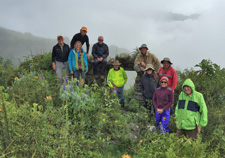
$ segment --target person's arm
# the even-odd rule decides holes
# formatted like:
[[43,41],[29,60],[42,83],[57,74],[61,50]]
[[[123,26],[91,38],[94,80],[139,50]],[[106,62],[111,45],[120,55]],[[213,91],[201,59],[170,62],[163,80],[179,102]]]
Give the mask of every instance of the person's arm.
[[70,45],[70,49],[73,49],[74,47],[75,42],[77,38],[76,34],[75,34],[72,39]]
[[112,71],[110,70],[107,77],[107,82],[109,86],[109,87],[113,88],[113,85],[111,83],[111,77]]
[[56,70],[56,66],[55,62],[56,54],[55,47],[53,47],[52,54],[52,66],[54,70]]
[[68,62],[69,70],[72,71],[73,71],[72,66],[72,54],[74,49],[72,49],[69,54],[68,58]]
[[126,83],[128,78],[126,73],[124,69],[123,70],[123,74],[124,82],[124,86]]
[[173,69],[173,77],[172,75],[173,78],[171,90],[172,88],[173,92],[176,88],[177,84],[177,74],[175,69]]
[[97,59],[98,58],[97,51],[97,45],[95,43],[92,48],[92,57],[93,55],[94,59]]
[[165,104],[167,105],[163,107],[164,112],[165,111],[169,109],[174,103],[174,94],[172,90],[170,90],[169,100],[167,104]]
[[207,112],[207,107],[203,96],[201,93],[201,97],[199,105],[200,105],[200,111],[199,109],[200,115],[200,121],[199,126],[201,127],[205,127],[207,125],[208,121]]
[[161,64],[158,58],[153,54],[153,59],[155,63],[155,71],[158,72],[159,72],[159,70],[161,66]]
[[138,54],[134,62],[134,65],[140,64],[141,62],[140,58],[140,54]]
[[87,39],[86,37],[86,42],[87,54],[89,53],[89,45],[90,47],[89,43],[89,39],[87,35],[86,34]]
[[86,65],[86,72],[88,72],[88,62],[87,57],[85,52],[83,52],[83,55],[84,61]]
[[108,57],[109,53],[108,46],[106,44],[104,45],[105,51],[103,55],[102,53],[103,59],[104,59]]
[[157,110],[158,106],[157,105],[157,99],[156,90],[153,96],[153,99],[152,100],[154,108]]

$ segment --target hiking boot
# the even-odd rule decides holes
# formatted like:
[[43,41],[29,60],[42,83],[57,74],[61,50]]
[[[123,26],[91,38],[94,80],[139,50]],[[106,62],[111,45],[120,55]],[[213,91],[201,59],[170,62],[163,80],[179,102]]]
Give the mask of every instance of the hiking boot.
[[125,104],[124,102],[122,103],[120,103],[122,108],[124,108]]
[[101,79],[105,79],[103,78],[106,76],[102,75],[100,77]]

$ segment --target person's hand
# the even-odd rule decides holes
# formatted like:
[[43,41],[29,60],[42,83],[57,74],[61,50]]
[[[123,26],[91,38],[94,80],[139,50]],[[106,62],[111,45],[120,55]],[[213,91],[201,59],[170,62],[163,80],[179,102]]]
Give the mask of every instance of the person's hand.
[[87,72],[88,71],[85,71],[85,75]]
[[176,119],[174,123],[177,124],[177,120]]
[[200,133],[201,129],[200,125],[199,127],[198,125],[198,135]]
[[100,63],[103,59],[103,57],[100,57],[99,59]]
[[116,88],[117,87],[113,86],[113,89],[116,90]]
[[56,71],[56,65],[54,61],[52,64],[53,69]]
[[163,109],[157,109],[157,113],[161,114],[162,112],[163,114]]
[[87,54],[86,53],[87,59],[89,59],[89,55]]
[[71,74],[73,74],[73,71],[70,71]]
[[97,59],[100,63],[100,58],[98,58]]
[[141,66],[145,68],[146,66],[147,65],[143,62],[139,63],[141,64]]

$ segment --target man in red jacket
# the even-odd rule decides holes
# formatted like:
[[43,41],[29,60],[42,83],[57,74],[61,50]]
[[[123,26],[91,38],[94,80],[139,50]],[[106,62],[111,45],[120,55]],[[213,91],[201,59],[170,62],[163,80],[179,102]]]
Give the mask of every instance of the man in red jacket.
[[169,58],[165,57],[161,62],[163,65],[164,66],[160,68],[159,73],[159,79],[160,79],[165,76],[166,77],[169,79],[168,82],[168,87],[172,89],[174,91],[176,89],[177,83],[177,74],[175,69],[171,66],[172,64]]

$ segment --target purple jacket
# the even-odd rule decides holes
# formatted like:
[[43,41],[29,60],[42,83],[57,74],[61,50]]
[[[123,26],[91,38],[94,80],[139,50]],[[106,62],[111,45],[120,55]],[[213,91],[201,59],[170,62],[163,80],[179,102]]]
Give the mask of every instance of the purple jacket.
[[152,100],[153,102],[153,104],[156,110],[157,108],[160,109],[164,109],[165,112],[167,110],[173,105],[174,101],[174,94],[172,90],[170,88],[166,87],[161,87],[156,89]]

